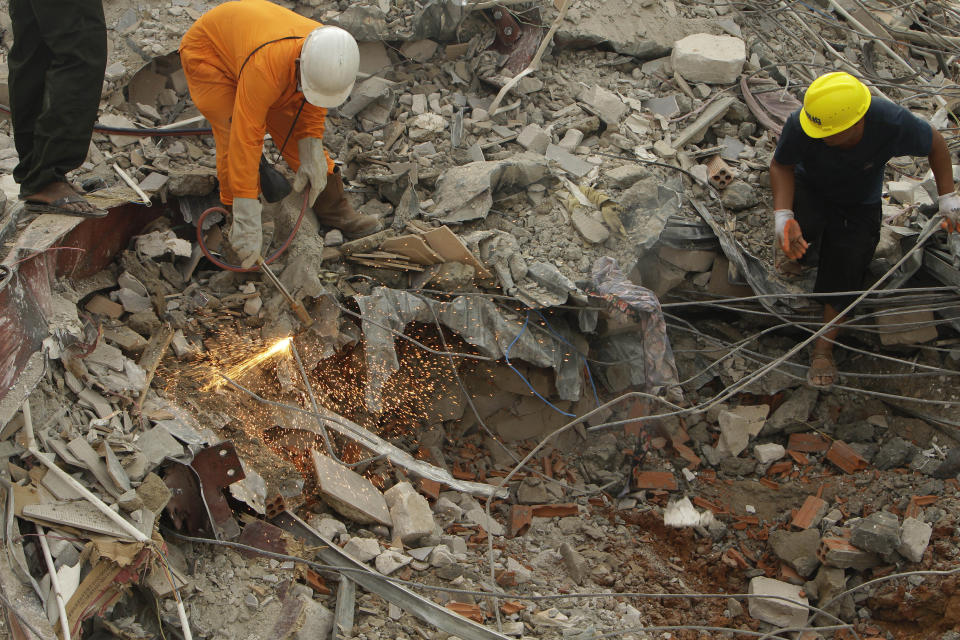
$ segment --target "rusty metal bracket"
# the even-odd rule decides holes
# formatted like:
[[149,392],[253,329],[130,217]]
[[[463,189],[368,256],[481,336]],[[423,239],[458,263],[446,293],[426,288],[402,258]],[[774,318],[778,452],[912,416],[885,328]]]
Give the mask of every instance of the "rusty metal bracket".
[[245,475],[240,461],[232,442],[226,441],[199,451],[189,465],[170,460],[164,480],[173,495],[166,507],[177,529],[186,531],[192,535],[219,539],[235,539],[241,532],[225,496],[223,490],[234,482],[244,479]]
[[[542,24],[539,9],[535,8],[520,12],[516,11],[512,12],[503,6],[496,6],[490,12],[497,30],[496,37],[491,48],[502,54],[506,54],[508,58],[503,68],[510,73],[515,75],[524,69],[531,61],[536,51],[539,46],[545,30]],[[523,25],[518,21],[515,15],[523,21]]]

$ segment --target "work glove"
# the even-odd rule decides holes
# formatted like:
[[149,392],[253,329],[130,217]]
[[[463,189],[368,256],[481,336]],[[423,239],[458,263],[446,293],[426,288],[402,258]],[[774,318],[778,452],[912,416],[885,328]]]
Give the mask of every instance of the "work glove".
[[308,205],[312,207],[320,193],[325,189],[327,182],[327,161],[321,138],[303,138],[298,141],[298,148],[300,167],[297,171],[293,186],[294,191],[302,191],[309,184],[310,188]]
[[241,260],[241,267],[250,268],[261,254],[262,237],[261,218],[262,206],[258,198],[235,198],[233,202],[233,222],[228,235],[228,239],[231,246]]
[[787,257],[794,260],[798,259],[803,256],[809,245],[803,237],[801,228],[794,218],[794,211],[787,209],[779,209],[774,212],[777,243]]
[[960,232],[960,196],[955,192],[940,195],[938,200],[939,206],[939,211],[943,219],[940,226],[949,233],[955,231]]

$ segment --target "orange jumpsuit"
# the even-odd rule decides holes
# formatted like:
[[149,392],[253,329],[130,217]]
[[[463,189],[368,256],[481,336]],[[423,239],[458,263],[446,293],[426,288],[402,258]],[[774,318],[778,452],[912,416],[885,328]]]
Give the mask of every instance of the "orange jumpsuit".
[[[184,35],[180,48],[180,57],[192,99],[200,111],[211,124],[217,149],[217,166],[221,201],[229,206],[235,197],[258,198],[260,191],[258,171],[265,131],[269,132],[278,148],[289,137],[283,149],[283,157],[294,172],[300,167],[297,140],[308,137],[323,138],[326,110],[307,103],[298,87],[296,63],[306,35],[321,24],[266,0],[238,0],[224,3],[205,13]],[[333,171],[333,161],[327,156],[328,172]]]

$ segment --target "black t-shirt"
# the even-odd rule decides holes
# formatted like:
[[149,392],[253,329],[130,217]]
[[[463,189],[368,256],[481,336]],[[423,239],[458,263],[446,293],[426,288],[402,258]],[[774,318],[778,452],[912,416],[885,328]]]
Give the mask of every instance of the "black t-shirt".
[[901,156],[929,156],[932,143],[932,127],[903,107],[881,98],[873,97],[866,114],[863,139],[851,149],[839,149],[827,146],[822,139],[814,139],[804,133],[799,122],[800,109],[787,119],[773,158],[781,165],[795,165],[795,175],[807,188],[831,201],[848,204],[874,204],[880,202],[883,185],[884,166],[891,158]]

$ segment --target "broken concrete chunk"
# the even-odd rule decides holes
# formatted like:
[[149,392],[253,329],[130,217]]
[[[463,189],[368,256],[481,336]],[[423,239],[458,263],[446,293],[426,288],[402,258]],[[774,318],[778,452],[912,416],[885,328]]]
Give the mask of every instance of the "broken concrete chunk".
[[327,456],[312,449],[311,454],[320,493],[324,500],[335,510],[342,515],[361,524],[370,524],[375,523],[391,526],[392,522],[389,510],[383,495],[370,481]]
[[137,445],[141,453],[145,456],[151,468],[161,464],[166,457],[178,457],[183,455],[183,446],[173,438],[168,430],[161,426],[157,426],[152,429],[143,433],[137,440]]
[[791,427],[806,423],[816,403],[819,393],[817,389],[804,386],[794,391],[792,395],[781,405],[765,423],[762,431],[763,435],[780,433]]
[[584,239],[593,244],[599,244],[605,242],[610,236],[610,231],[599,219],[593,216],[583,207],[578,207],[571,216],[571,222]]
[[768,596],[777,596],[779,599],[759,598],[750,598],[748,602],[748,610],[751,617],[774,625],[782,628],[795,627],[801,628],[805,626],[808,614],[808,599],[803,593],[802,587],[769,578],[759,576],[752,579],[749,586],[749,593]]
[[393,524],[393,537],[401,539],[403,543],[409,544],[424,536],[432,534],[436,528],[431,509],[427,500],[417,492],[409,482],[400,482],[382,494],[387,504]]
[[900,542],[900,525],[897,516],[889,512],[883,511],[878,511],[862,519],[851,527],[850,543],[861,549],[882,555],[886,555],[896,550]]
[[796,570],[798,574],[804,577],[810,577],[820,564],[817,554],[820,541],[820,532],[814,528],[798,532],[791,532],[783,530],[778,530],[770,533],[769,538],[770,545],[777,556]]
[[746,59],[746,48],[743,40],[729,36],[719,36],[703,33],[688,36],[674,43],[671,59],[674,70],[689,82],[702,82],[710,84],[729,84],[737,81]]
[[138,313],[151,310],[152,306],[149,298],[141,295],[129,289],[121,288],[117,293],[117,297],[126,312],[133,313]]
[[106,418],[112,414],[113,410],[111,406],[104,397],[90,388],[86,388],[77,395],[80,403],[93,409],[97,414],[99,418]]
[[551,141],[549,133],[536,124],[529,124],[522,130],[516,141],[527,150],[535,153],[544,154]]
[[929,543],[932,533],[932,525],[914,518],[909,517],[904,520],[900,530],[900,541],[897,550],[901,555],[912,562],[919,563],[922,559],[924,553]]
[[629,109],[616,94],[598,85],[593,85],[582,92],[580,98],[585,103],[609,126],[617,127]]
[[404,554],[391,550],[386,550],[378,556],[375,561],[375,566],[378,572],[384,575],[388,575],[405,566],[412,562],[413,558]]
[[880,336],[881,343],[886,346],[907,344],[922,344],[936,339],[938,335],[934,313],[929,310],[889,313],[885,312],[876,316],[876,322]]
[[192,252],[191,242],[177,238],[173,231],[154,231],[137,237],[135,243],[136,250],[139,254],[149,258],[154,258],[162,256],[168,253],[181,257],[190,257]]
[[548,159],[555,162],[565,171],[579,178],[583,177],[592,170],[593,166],[587,162],[558,145],[549,144],[545,154]]
[[368,538],[354,537],[349,540],[343,548],[344,551],[352,557],[361,562],[366,563],[380,555],[381,551],[379,542],[373,538]]
[[760,464],[766,464],[783,458],[786,454],[786,450],[782,445],[774,443],[768,443],[754,446],[754,454]]
[[730,410],[721,411],[719,415],[719,422],[721,434],[718,449],[721,453],[737,456],[746,448],[751,438],[759,434],[763,427],[769,410],[769,405],[758,405],[754,406],[743,406]]
[[580,553],[567,543],[565,542],[560,546],[559,551],[563,559],[566,569],[571,578],[576,584],[581,585],[589,572],[589,566],[586,560]]

